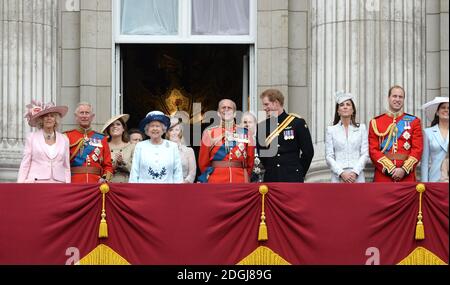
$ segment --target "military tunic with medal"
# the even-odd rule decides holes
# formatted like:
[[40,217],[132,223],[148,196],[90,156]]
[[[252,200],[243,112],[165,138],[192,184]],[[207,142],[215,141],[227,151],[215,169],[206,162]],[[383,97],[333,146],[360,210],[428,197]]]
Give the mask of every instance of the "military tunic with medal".
[[229,127],[224,125],[211,127],[205,130],[203,134],[200,149],[198,162],[201,173],[197,181],[204,183],[244,183],[249,182],[249,178],[253,169],[255,148],[254,144],[251,140],[247,129],[238,126],[232,122]]
[[[265,142],[258,141],[257,146],[260,159],[265,169],[264,182],[304,182],[304,178],[309,168],[314,155],[314,150],[310,133],[305,120],[297,115],[293,114],[288,114],[284,111],[277,117],[278,123],[276,129],[270,129],[270,118],[258,125],[258,132],[265,129]],[[263,155],[263,150],[269,149],[271,145],[276,143],[276,155],[268,157]],[[261,136],[257,135],[258,139]]]
[[400,112],[396,114],[389,112],[372,119],[369,125],[369,155],[375,167],[374,182],[393,182],[392,175],[395,168],[402,168],[406,173],[405,177],[400,182],[411,181],[416,181],[415,173],[415,169],[422,155],[423,145],[423,137],[420,119],[412,115]]
[[105,135],[96,132],[90,129],[77,128],[66,132],[65,133],[69,139],[70,146],[71,180],[74,183],[97,183],[101,177],[108,181],[112,178],[113,168],[112,166],[110,149]]

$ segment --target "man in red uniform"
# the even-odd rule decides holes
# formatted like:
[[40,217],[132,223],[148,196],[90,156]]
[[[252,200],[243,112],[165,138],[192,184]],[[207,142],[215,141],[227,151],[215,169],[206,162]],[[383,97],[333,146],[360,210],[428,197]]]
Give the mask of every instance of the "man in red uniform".
[[75,118],[78,125],[78,128],[66,132],[70,145],[70,158],[72,179],[70,180],[74,183],[95,183],[109,181],[112,177],[113,171],[110,151],[106,136],[96,132],[91,129],[91,123],[94,117],[91,105],[83,102],[78,104],[75,113]]
[[403,110],[405,95],[404,89],[400,86],[394,86],[390,88],[388,97],[389,105],[389,111],[386,113],[372,119],[369,125],[369,151],[370,157],[375,167],[375,171],[374,182],[392,182],[416,181],[415,173],[415,169],[422,155],[423,143],[421,124],[420,119],[412,115],[404,113]]
[[253,168],[254,162],[255,144],[251,140],[252,135],[248,133],[248,129],[240,127],[235,124],[236,105],[232,100],[224,99],[219,102],[218,109],[218,114],[221,120],[220,126],[216,126],[210,127],[203,132],[198,161],[200,169],[202,173],[198,179],[199,182],[208,183],[243,183],[248,182]]

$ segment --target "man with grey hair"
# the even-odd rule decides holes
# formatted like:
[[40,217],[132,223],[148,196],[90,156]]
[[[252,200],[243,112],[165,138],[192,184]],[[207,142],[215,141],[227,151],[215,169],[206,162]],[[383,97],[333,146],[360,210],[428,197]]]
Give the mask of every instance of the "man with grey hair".
[[95,183],[109,181],[112,177],[113,171],[110,151],[106,136],[91,129],[91,124],[95,115],[92,110],[92,105],[86,102],[80,102],[77,107],[74,114],[78,127],[65,133],[69,139],[70,147],[70,159],[72,179],[72,183]]
[[236,105],[231,99],[223,99],[219,102],[217,112],[220,118],[220,125],[210,127],[204,131],[202,137],[198,162],[200,170],[202,173],[198,179],[199,182],[208,183],[242,183],[249,182],[249,177],[253,168],[254,160],[254,143],[251,142],[252,138],[247,129],[239,126],[235,124],[236,109]]

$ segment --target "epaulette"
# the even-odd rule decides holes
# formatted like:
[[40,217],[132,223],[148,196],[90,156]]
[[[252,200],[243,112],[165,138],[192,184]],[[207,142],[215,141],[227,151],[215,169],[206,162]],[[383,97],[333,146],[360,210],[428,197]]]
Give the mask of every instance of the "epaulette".
[[304,119],[299,115],[294,113],[289,113],[289,115],[293,116],[300,119]]
[[62,133],[66,134],[70,132],[77,130],[75,129],[70,129],[72,130],[67,130]]
[[376,119],[377,119],[387,114],[385,113],[379,115],[375,117],[373,118]]
[[404,114],[412,117],[417,118],[417,116],[407,113],[404,113]]

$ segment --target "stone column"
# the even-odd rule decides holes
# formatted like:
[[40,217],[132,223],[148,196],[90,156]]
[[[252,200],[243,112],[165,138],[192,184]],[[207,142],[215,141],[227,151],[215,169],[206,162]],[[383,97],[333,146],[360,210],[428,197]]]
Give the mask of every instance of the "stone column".
[[[426,1],[426,32],[427,36],[426,45],[427,71],[427,96],[426,101],[432,100],[435,96],[449,96],[449,83],[448,79],[449,75],[448,54],[449,46],[448,11],[449,1],[432,0]],[[425,125],[429,126],[431,122],[425,121]]]
[[0,180],[16,180],[18,166],[21,162],[24,139],[31,130],[24,119],[25,107],[32,99],[43,101],[55,101],[56,97],[57,67],[56,61],[57,55],[57,22],[58,0],[1,0],[0,5],[0,95],[1,120],[0,137],[1,141],[0,148]]
[[257,81],[258,110],[262,110],[261,103],[259,96],[265,89],[272,88],[276,88],[282,91],[285,95],[285,105],[288,106],[289,76],[289,22],[289,1],[285,0],[281,1],[274,1],[258,0],[257,5],[258,12],[257,35]]
[[112,0],[81,0],[80,5],[80,78],[80,101],[86,101],[92,104],[96,114],[92,127],[98,131],[110,117],[111,113],[111,96],[112,52],[112,27],[111,23],[112,9]]
[[389,87],[395,84],[402,85],[406,91],[405,111],[414,114],[421,115],[420,107],[425,100],[426,81],[425,48],[425,22],[426,0],[311,0],[311,85],[312,107],[312,134],[316,152],[310,175],[314,179],[315,172],[325,180],[329,180],[329,175],[326,171],[324,145],[326,126],[331,125],[335,110],[334,92],[338,90],[346,90],[356,95],[357,120],[367,125],[372,117],[384,112],[387,106],[387,95]]

